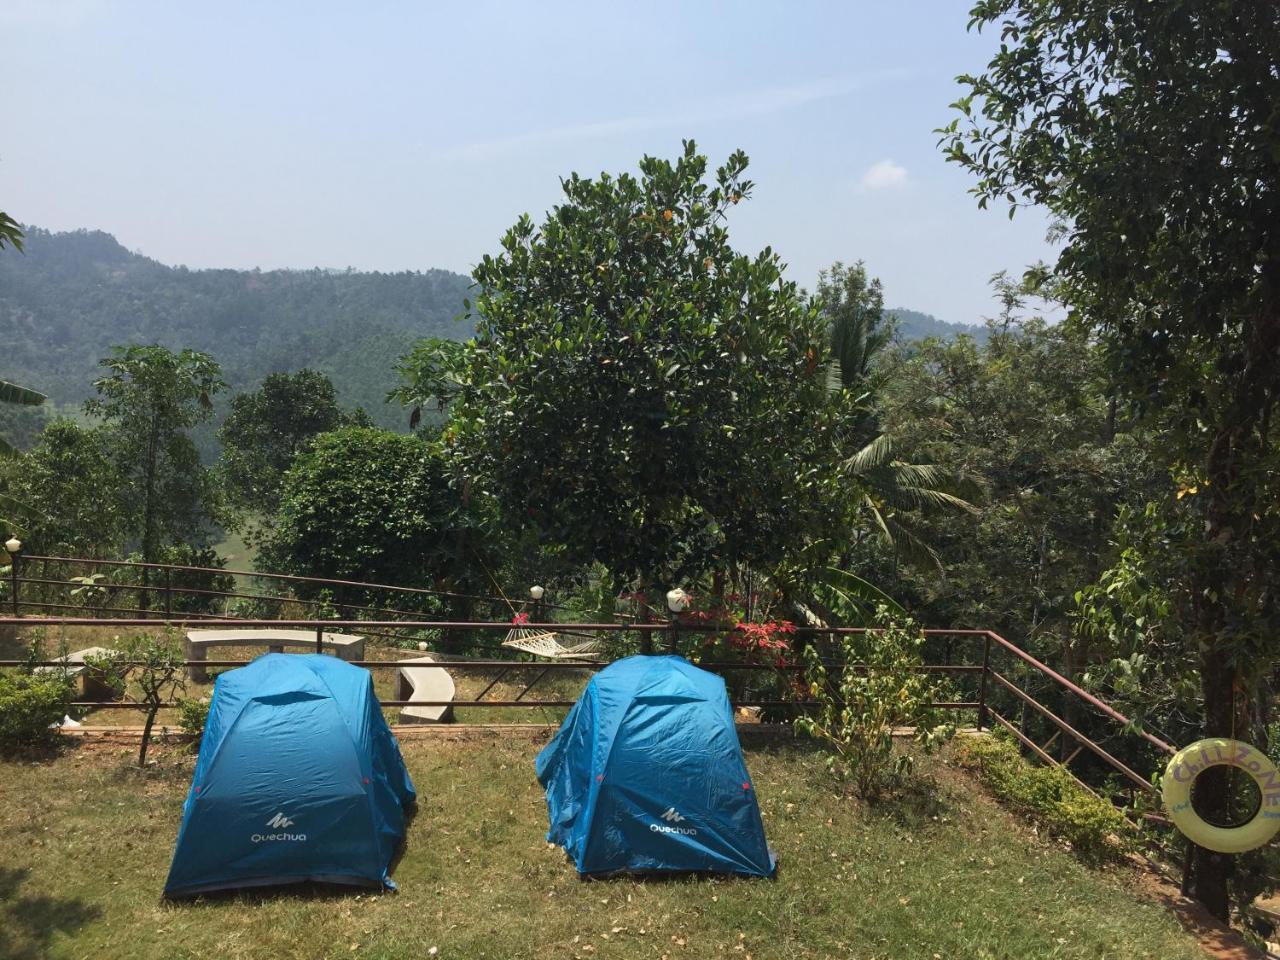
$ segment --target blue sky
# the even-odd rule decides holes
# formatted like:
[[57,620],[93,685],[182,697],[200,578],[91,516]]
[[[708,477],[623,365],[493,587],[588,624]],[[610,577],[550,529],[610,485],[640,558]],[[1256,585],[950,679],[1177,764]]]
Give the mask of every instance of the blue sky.
[[734,246],[751,253],[769,244],[789,263],[789,274],[807,288],[830,261],[863,259],[885,284],[887,301],[967,323],[993,312],[987,278],[1051,256],[1042,216],[976,210],[967,174],[941,160],[932,130],[948,120],[956,73],[979,70],[997,40],[966,33],[966,2],[505,3],[137,2],[94,0],[3,0],[0,13],[6,63],[0,94],[0,207],[21,221],[57,229],[100,228],[158,260],[198,267],[354,267],[364,269],[469,269],[523,211],[538,216],[557,200],[560,175],[632,169],[642,154],[674,155],[689,136],[717,163],[739,146],[750,155],[755,198],[735,209],[730,225]]

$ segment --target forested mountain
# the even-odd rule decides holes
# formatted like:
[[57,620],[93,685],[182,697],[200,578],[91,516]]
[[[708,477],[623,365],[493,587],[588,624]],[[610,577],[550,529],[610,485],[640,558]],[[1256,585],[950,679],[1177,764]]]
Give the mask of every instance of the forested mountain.
[[[188,347],[210,353],[221,363],[230,394],[255,387],[267,374],[309,367],[329,375],[345,408],[363,407],[379,425],[404,428],[405,411],[383,401],[396,380],[392,367],[418,337],[433,336],[464,340],[473,331],[458,320],[470,278],[444,270],[391,273],[345,271],[192,269],[168,266],[123,247],[112,235],[99,231],[54,232],[28,227],[24,251],[0,250],[0,376],[45,392],[51,400],[43,409],[18,408],[0,411],[0,421],[13,441],[24,448],[32,441],[43,419],[60,408],[73,412],[93,391],[91,382],[102,373],[98,363],[115,344],[154,343],[175,349]],[[944,322],[927,314],[899,307],[897,337],[902,341],[967,333],[984,340],[986,328]]]
[[961,324],[941,320],[929,314],[904,308],[893,308],[885,311],[893,315],[896,321],[895,337],[900,343],[929,338],[950,339],[962,334],[970,336],[980,343],[986,342],[988,331],[984,325]]
[[379,424],[402,426],[404,412],[383,402],[394,381],[393,363],[420,336],[464,339],[472,332],[457,320],[470,280],[445,270],[393,273],[311,270],[199,270],[168,266],[124,248],[111,234],[95,231],[56,233],[28,227],[24,252],[0,250],[0,376],[48,393],[52,406],[77,405],[92,393],[92,381],[101,374],[98,362],[115,343],[156,343],[172,348],[188,347],[210,353],[221,363],[232,392],[254,387],[268,373],[310,367],[330,376],[345,407],[363,406]]

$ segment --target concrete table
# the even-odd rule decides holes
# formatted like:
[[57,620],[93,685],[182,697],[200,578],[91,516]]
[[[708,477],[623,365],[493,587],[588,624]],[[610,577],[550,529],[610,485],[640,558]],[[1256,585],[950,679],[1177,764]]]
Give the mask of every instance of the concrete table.
[[[280,653],[287,647],[299,648],[313,653],[316,649],[316,632],[307,630],[265,629],[217,630],[189,630],[185,635],[184,646],[187,661],[207,660],[207,648],[213,646],[243,646],[258,647],[266,645],[269,652]],[[365,637],[336,633],[322,633],[322,651],[334,654],[346,661],[358,661],[364,658]],[[192,664],[188,668],[190,678],[196,682],[207,682],[207,670],[202,666]]]

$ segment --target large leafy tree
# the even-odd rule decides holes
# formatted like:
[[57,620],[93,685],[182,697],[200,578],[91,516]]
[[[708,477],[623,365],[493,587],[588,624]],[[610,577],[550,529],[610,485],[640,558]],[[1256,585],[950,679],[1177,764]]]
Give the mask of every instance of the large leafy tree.
[[459,528],[469,523],[458,497],[448,484],[448,469],[433,446],[418,437],[365,427],[346,427],[317,437],[285,475],[273,529],[259,559],[271,569],[292,574],[410,586],[434,586],[445,580],[452,586],[462,581],[461,571],[476,567],[470,557],[456,554]]
[[232,505],[262,516],[270,515],[277,503],[283,476],[295,459],[317,435],[336,429],[348,420],[339,406],[334,386],[327,376],[304,368],[294,373],[274,373],[267,376],[257,390],[241,393],[232,398],[229,412],[217,434],[222,446],[221,474]]
[[[979,203],[1041,204],[1059,220],[1064,246],[1056,267],[1078,320],[1098,330],[1132,403],[1166,417],[1172,429],[1164,456],[1171,467],[1190,474],[1202,523],[1182,585],[1191,601],[1186,636],[1198,648],[1205,734],[1226,737],[1251,729],[1250,705],[1278,650],[1280,607],[1275,578],[1280,540],[1280,476],[1272,418],[1280,376],[1280,125],[1275,122],[1280,93],[1280,6],[1269,3],[1111,1],[985,0],[972,8],[972,26],[1000,25],[1002,46],[981,75],[960,78],[967,91],[956,104],[961,115],[943,131],[948,157],[974,172]],[[1198,850],[1193,872],[1195,893],[1218,917],[1226,918],[1231,858]],[[1210,771],[1197,791],[1210,817],[1227,815],[1226,779]]]
[[30,451],[22,459],[20,468],[12,472],[12,493],[29,508],[24,511],[23,532],[27,550],[34,553],[68,552],[92,557],[118,556],[125,539],[120,507],[124,486],[117,465],[111,456],[104,431],[80,427],[72,421],[59,419],[47,425]]
[[826,387],[827,333],[820,314],[783,275],[783,264],[770,249],[750,258],[731,249],[725,221],[731,208],[751,195],[746,156],[737,152],[712,175],[691,141],[674,162],[645,157],[638,176],[570,177],[562,182],[565,198],[538,227],[526,215],[503,237],[501,254],[485,257],[476,269],[478,334],[469,347],[447,442],[453,445],[464,473],[497,498],[510,525],[535,532],[542,542],[564,546],[568,560],[584,565],[601,560],[622,580],[657,586],[737,563],[769,565],[814,522],[824,504],[821,489],[836,451],[829,432],[834,416]]
[[212,416],[212,397],[223,385],[219,366],[210,355],[186,349],[176,353],[163,347],[134,345],[114,348],[113,355],[101,361],[108,373],[93,384],[99,394],[85,403],[86,412],[103,420],[111,457],[133,489],[123,499],[122,508],[131,537],[137,539],[144,562],[157,562],[166,543],[198,541],[207,535],[214,509],[212,484],[187,431]]

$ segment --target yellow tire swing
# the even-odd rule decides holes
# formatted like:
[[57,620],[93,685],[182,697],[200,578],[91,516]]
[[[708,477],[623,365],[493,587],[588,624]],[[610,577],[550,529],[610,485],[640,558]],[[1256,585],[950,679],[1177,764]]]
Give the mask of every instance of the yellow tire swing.
[[[1212,738],[1196,742],[1176,753],[1170,761],[1162,778],[1162,798],[1165,809],[1176,827],[1191,840],[1203,848],[1220,853],[1241,853],[1266,845],[1280,830],[1280,772],[1267,756],[1251,745],[1232,739]],[[1261,794],[1261,803],[1253,818],[1241,825],[1230,827],[1215,826],[1203,820],[1194,810],[1191,799],[1192,786],[1199,774],[1214,766],[1237,767],[1253,778]]]

